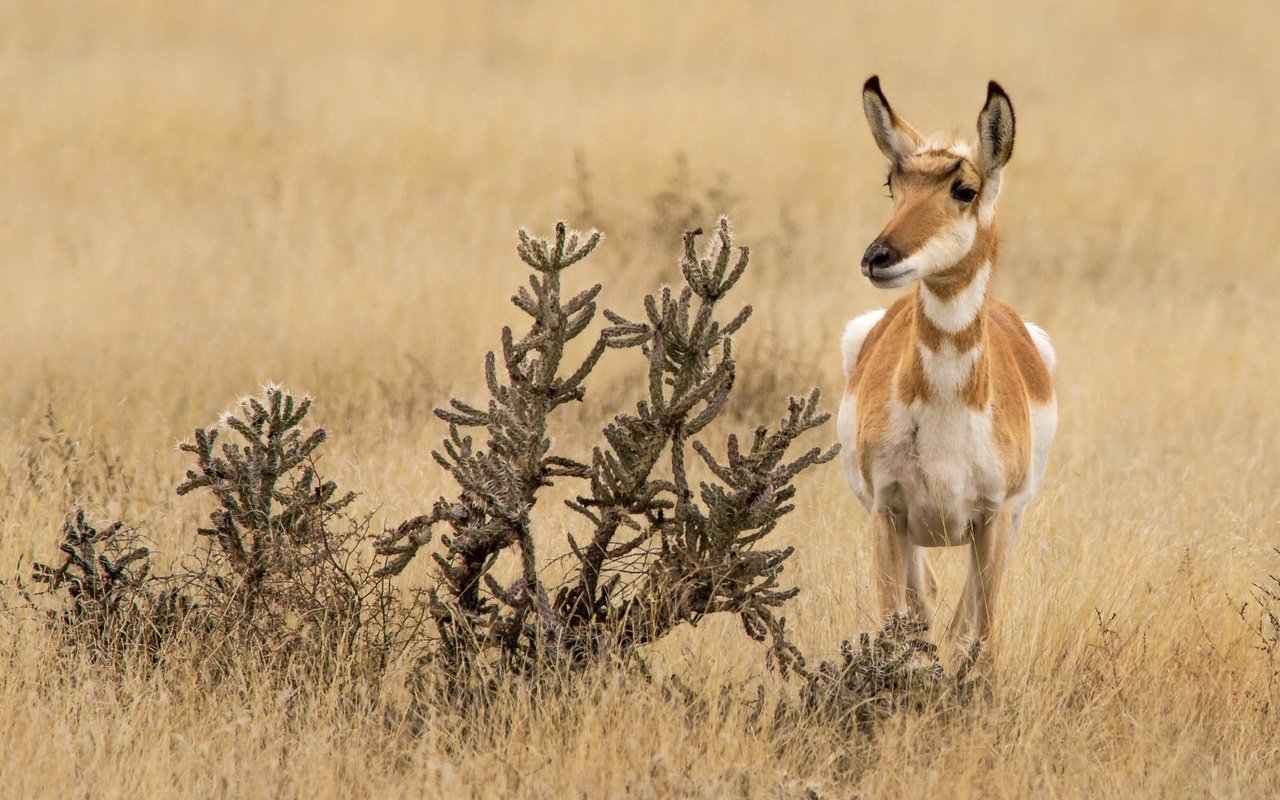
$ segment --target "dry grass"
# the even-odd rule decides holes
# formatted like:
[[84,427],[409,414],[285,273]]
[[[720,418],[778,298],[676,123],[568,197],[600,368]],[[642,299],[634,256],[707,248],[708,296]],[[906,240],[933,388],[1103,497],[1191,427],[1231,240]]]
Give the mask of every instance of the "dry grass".
[[[176,786],[194,796],[800,796],[810,787],[825,796],[1267,796],[1280,787],[1280,683],[1236,611],[1253,583],[1276,571],[1280,524],[1279,228],[1275,221],[1276,4],[1248,1],[1210,10],[1191,2],[1090,3],[1006,11],[904,3],[784,7],[744,1],[711,8],[636,4],[272,4],[4,3],[0,18],[0,253],[0,567],[47,554],[70,504],[138,525],[174,558],[206,512],[173,494],[184,464],[173,443],[269,378],[317,396],[315,419],[331,433],[323,468],[389,523],[423,511],[442,481],[427,452],[443,431],[429,409],[449,394],[479,395],[482,359],[523,273],[513,254],[515,228],[589,210],[612,236],[579,281],[606,280],[605,305],[619,306],[675,275],[676,236],[654,236],[654,195],[666,190],[680,152],[707,216],[727,201],[757,259],[739,294],[758,309],[740,344],[750,418],[774,418],[778,392],[816,384],[839,396],[838,333],[850,315],[888,301],[857,276],[856,258],[886,218],[879,161],[857,103],[862,78],[877,70],[894,105],[924,129],[975,119],[987,77],[1002,79],[1019,112],[1019,140],[1002,201],[1005,242],[997,291],[1054,334],[1059,351],[1062,424],[1045,491],[1029,517],[1005,591],[1000,684],[991,700],[959,718],[908,717],[890,724],[872,749],[805,727],[772,737],[747,732],[754,682],[781,690],[742,635],[710,625],[661,644],[653,662],[711,700],[701,713],[635,677],[605,676],[558,704],[513,697],[502,719],[464,731],[432,718],[416,735],[397,717],[399,681],[389,678],[380,697],[350,699],[339,685],[287,692],[250,673],[212,689],[182,671],[115,680],[58,657],[53,638],[11,617],[0,628],[0,795],[170,796]],[[803,588],[789,622],[807,652],[829,653],[873,618],[865,518],[832,465],[807,476],[783,537],[800,548],[787,575]],[[584,412],[601,418],[621,396],[622,368],[604,364],[605,390]],[[960,557],[943,553],[944,603],[955,600]],[[576,152],[589,170],[592,209],[582,209]],[[558,547],[567,510],[546,520],[545,539]]]

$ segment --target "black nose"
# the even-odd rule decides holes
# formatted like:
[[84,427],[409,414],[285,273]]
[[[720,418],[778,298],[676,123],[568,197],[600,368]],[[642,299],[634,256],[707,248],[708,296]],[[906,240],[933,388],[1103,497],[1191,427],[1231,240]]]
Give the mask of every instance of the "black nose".
[[871,276],[875,270],[889,266],[902,259],[897,249],[884,242],[877,240],[870,245],[865,252],[861,262],[862,271],[864,275]]

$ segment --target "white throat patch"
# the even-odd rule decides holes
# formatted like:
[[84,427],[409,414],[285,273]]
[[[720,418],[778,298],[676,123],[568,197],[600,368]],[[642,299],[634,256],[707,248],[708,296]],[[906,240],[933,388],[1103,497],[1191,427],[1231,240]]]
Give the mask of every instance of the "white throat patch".
[[923,283],[920,288],[922,304],[925,314],[934,325],[944,332],[955,334],[968,328],[976,318],[984,303],[988,284],[992,273],[991,261],[986,261],[968,285],[949,299],[942,299],[937,296]]

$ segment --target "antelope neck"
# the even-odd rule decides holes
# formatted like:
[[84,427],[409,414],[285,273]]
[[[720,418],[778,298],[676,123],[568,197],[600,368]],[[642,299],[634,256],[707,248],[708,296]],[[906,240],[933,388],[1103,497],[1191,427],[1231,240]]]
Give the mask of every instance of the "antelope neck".
[[995,254],[994,230],[989,228],[980,231],[972,249],[953,267],[920,282],[914,293],[911,342],[901,388],[904,400],[958,400],[975,409],[984,409],[989,401],[987,338],[989,287]]

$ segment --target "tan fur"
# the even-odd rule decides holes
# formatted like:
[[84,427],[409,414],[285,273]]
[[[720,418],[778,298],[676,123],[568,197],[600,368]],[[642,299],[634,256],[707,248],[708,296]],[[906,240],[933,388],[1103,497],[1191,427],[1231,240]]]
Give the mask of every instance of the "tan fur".
[[[862,339],[846,385],[852,425],[841,424],[842,436],[857,455],[851,480],[862,481],[861,495],[873,513],[882,604],[885,615],[909,610],[931,619],[935,582],[921,546],[968,544],[974,556],[966,591],[952,627],[953,634],[987,637],[995,619],[995,595],[1024,507],[1036,487],[1033,446],[1047,448],[1047,442],[1034,442],[1033,409],[1051,413],[1048,437],[1057,423],[1052,375],[1023,320],[1011,306],[990,296],[990,283],[999,249],[993,204],[1013,142],[1012,106],[994,83],[979,122],[979,152],[972,157],[967,145],[927,143],[889,108],[875,81],[863,101],[877,141],[892,163],[889,184],[894,198],[893,214],[878,239],[898,254],[898,261],[885,267],[917,278],[915,288],[895,301]],[[956,450],[949,441],[967,441],[975,430],[988,431],[972,451]],[[951,505],[932,507],[927,488],[937,483]],[[937,453],[946,460],[932,465],[923,454]],[[948,520],[964,528],[947,530]]]
[[881,236],[892,239],[903,253],[915,252],[942,224],[960,217],[949,200],[949,191],[954,179],[966,180],[976,187],[982,185],[975,168],[966,160],[961,160],[959,171],[955,169],[957,156],[947,151],[947,155],[934,155],[937,151],[929,151],[893,168],[888,183],[894,199],[894,213]]

